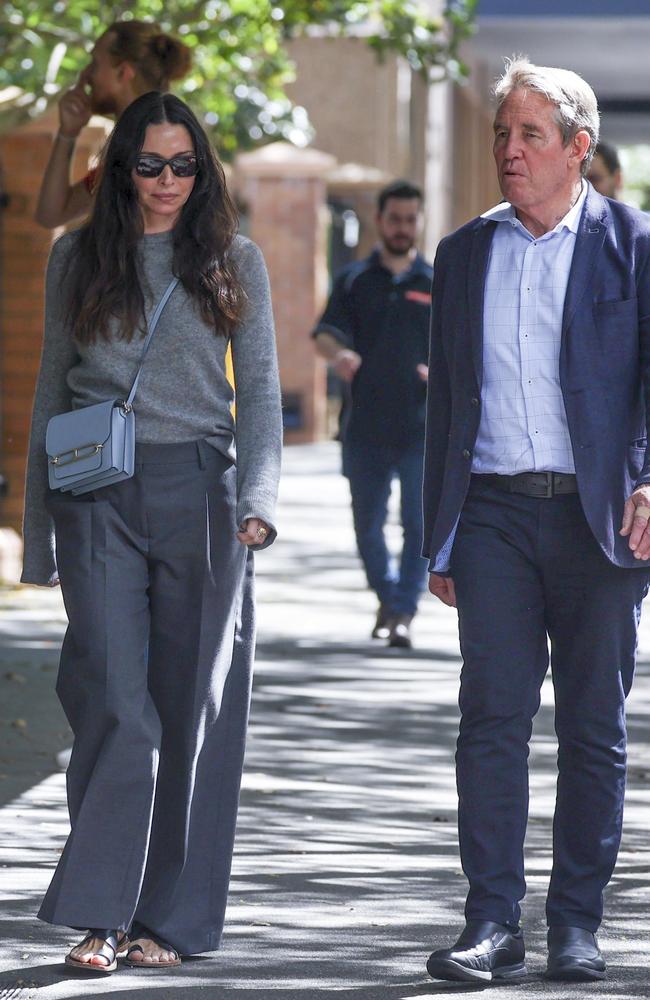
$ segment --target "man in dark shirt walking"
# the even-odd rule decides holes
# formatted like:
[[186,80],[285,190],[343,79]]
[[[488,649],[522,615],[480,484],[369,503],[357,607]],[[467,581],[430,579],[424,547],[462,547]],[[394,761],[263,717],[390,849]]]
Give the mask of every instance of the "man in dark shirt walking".
[[623,183],[620,159],[616,147],[601,140],[597,144],[587,175],[588,179],[596,190],[604,196],[618,201]]
[[[376,221],[379,243],[369,256],[346,267],[336,279],[327,307],[313,332],[318,352],[331,363],[338,376],[350,386],[350,403],[342,425],[343,473],[349,479],[356,539],[369,584],[380,602],[372,637],[387,639],[390,646],[411,647],[410,625],[426,580],[426,562],[421,556],[422,514],[421,494],[428,346],[428,331],[432,269],[415,249],[422,204],[421,190],[406,181],[397,181],[380,191]],[[399,478],[404,539],[399,568],[393,567],[383,534],[392,479]]]

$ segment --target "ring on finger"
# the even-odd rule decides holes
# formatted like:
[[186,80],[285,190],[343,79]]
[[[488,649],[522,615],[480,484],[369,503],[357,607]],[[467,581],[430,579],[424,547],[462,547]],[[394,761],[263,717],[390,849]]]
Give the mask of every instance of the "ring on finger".
[[636,506],[634,517],[638,516],[645,517],[646,521],[650,520],[650,507],[642,505]]

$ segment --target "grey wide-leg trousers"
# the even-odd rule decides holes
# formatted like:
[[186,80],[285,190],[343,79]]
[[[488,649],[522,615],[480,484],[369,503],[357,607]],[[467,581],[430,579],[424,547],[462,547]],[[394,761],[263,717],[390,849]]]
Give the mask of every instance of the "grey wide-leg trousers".
[[40,919],[79,928],[108,927],[128,930],[134,919],[187,955],[217,949],[222,931],[230,871],[249,706],[254,645],[253,556],[235,537],[236,470],[229,460],[202,441],[176,445],[139,445],[136,450],[135,477],[80,497],[52,493],[47,501],[55,523],[58,567],[69,623],[62,650],[57,691],[75,737],[67,778],[71,832],[39,913]]

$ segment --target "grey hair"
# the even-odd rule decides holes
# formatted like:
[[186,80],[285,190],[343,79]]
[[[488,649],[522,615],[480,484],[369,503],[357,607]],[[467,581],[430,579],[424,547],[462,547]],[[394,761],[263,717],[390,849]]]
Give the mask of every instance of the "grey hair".
[[524,57],[514,57],[506,62],[505,71],[493,89],[498,109],[512,92],[519,89],[526,90],[540,94],[555,106],[557,122],[561,132],[564,146],[568,144],[578,131],[585,130],[590,136],[590,145],[587,153],[581,164],[581,174],[586,175],[599,138],[600,120],[596,96],[589,84],[573,71],[557,68],[537,66]]

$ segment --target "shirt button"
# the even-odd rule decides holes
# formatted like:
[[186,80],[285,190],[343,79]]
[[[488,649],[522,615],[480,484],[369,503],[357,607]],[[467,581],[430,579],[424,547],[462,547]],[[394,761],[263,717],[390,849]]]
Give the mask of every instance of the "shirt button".
[[466,459],[468,459],[471,457],[471,453],[468,449],[464,449],[462,452],[462,456]]

